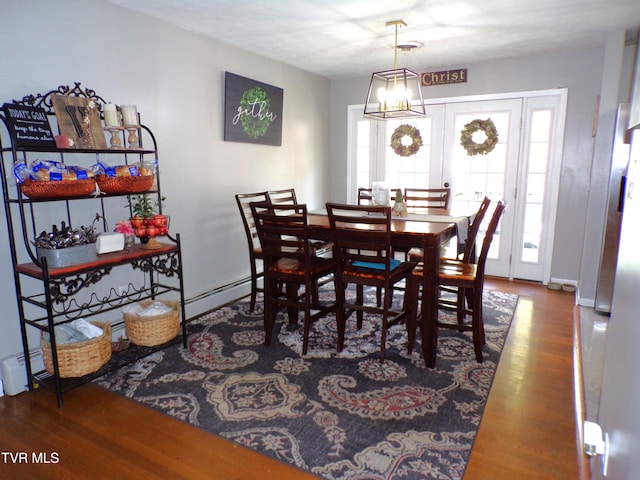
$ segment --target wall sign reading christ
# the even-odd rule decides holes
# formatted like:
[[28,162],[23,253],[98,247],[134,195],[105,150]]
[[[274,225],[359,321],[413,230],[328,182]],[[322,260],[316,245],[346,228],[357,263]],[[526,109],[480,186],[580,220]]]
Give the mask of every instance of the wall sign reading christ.
[[225,103],[224,140],[228,141],[252,143],[280,146],[282,139],[282,125],[283,89],[252,80],[229,72],[225,72]]

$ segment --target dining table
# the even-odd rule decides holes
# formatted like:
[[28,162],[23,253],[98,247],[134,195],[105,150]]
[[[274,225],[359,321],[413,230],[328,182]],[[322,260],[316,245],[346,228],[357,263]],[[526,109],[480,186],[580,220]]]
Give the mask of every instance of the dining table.
[[[422,324],[420,329],[423,354],[426,366],[433,369],[436,363],[439,285],[438,277],[440,258],[440,247],[456,235],[462,235],[466,240],[466,227],[471,216],[453,212],[448,209],[436,208],[430,208],[414,213],[410,212],[406,217],[393,217],[391,223],[391,242],[392,248],[405,251],[415,247],[423,249],[424,276],[421,309]],[[332,235],[328,217],[325,210],[308,212],[308,224],[310,231],[310,237],[322,240],[331,240]],[[407,300],[411,302],[410,308],[416,313],[410,316],[414,321],[417,316],[418,302],[418,295],[410,294]],[[415,339],[409,338],[411,346]],[[415,328],[409,330],[415,332]],[[363,228],[368,227],[363,224]]]

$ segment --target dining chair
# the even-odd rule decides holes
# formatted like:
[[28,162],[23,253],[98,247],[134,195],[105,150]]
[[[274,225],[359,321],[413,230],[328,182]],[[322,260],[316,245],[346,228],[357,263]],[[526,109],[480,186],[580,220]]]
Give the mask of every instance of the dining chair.
[[373,192],[372,188],[367,188],[359,187],[358,190],[357,205],[373,205]]
[[[254,193],[236,194],[235,197],[242,219],[245,231],[249,249],[250,267],[251,276],[250,311],[254,311],[258,292],[264,292],[263,288],[258,286],[258,282],[263,276],[263,268],[262,263],[263,259],[263,255],[253,217],[251,211],[250,202],[258,202],[267,201],[268,197],[268,193],[264,191]],[[261,263],[259,271],[258,264]]]
[[[298,203],[296,193],[294,188],[290,188],[288,189],[274,190],[268,191],[268,201],[275,205],[294,205]],[[334,244],[330,241],[326,240],[311,239],[310,241],[315,255],[324,255],[330,253]],[[332,278],[326,278],[318,282],[313,292],[316,303],[318,300],[318,292],[317,288],[326,284],[332,281]],[[287,211],[281,211],[281,214],[285,214]]]
[[[369,188],[359,187],[358,190],[357,205],[374,205],[373,196],[373,189]],[[389,189],[389,198],[394,199],[398,189]]]
[[[337,303],[336,312],[338,335],[338,352],[342,351],[345,338],[346,320],[355,310],[358,330],[362,327],[363,316],[365,312],[382,316],[381,325],[381,353],[380,362],[384,361],[387,331],[389,327],[406,319],[409,314],[404,301],[401,309],[392,310],[394,287],[397,283],[408,278],[415,264],[394,259],[391,244],[391,207],[362,205],[358,206],[333,203],[329,202],[326,207],[334,243],[334,255],[337,260],[337,270],[335,278],[336,298]],[[364,300],[364,285],[383,289],[384,293],[382,305],[372,305]],[[356,284],[356,301],[348,301],[345,292],[349,284]]]
[[411,209],[430,208],[440,208],[445,209],[449,207],[450,188],[435,188],[431,189],[409,188],[405,188],[404,198],[407,208]]
[[290,189],[272,190],[268,191],[268,201],[274,204],[298,204],[296,193],[294,188],[288,188]]
[[[482,347],[485,343],[485,338],[482,309],[482,301],[485,271],[485,267],[490,247],[506,205],[503,201],[499,201],[495,208],[484,237],[477,263],[467,263],[462,260],[448,259],[440,262],[438,278],[440,286],[448,286],[457,287],[458,291],[455,300],[451,301],[441,299],[438,306],[442,309],[453,310],[464,315],[454,323],[439,320],[437,327],[471,331],[472,335],[475,355],[477,362],[481,363],[483,359]],[[425,278],[422,261],[420,262],[413,271],[410,281],[410,291],[414,295],[425,288],[418,288]],[[414,308],[415,317],[411,317],[408,323],[409,337],[409,353],[411,353],[415,339],[415,329],[420,320],[420,316]],[[463,323],[467,316],[471,316],[471,322]],[[418,304],[413,297],[411,303]],[[464,305],[466,300],[469,305]]]
[[[313,322],[330,312],[335,311],[336,302],[321,304],[313,293],[320,278],[326,277],[336,270],[336,261],[331,256],[317,256],[310,241],[307,219],[307,207],[303,204],[274,204],[267,202],[251,203],[251,209],[262,248],[264,261],[265,294],[264,311],[265,345],[271,344],[276,315],[279,307],[286,307],[290,322],[296,323],[299,311],[303,309],[304,315],[302,355],[307,354],[310,327]],[[304,286],[304,291],[299,294],[300,286]]]
[[[476,213],[474,214],[469,226],[466,240],[462,242],[458,242],[458,251],[463,251],[456,257],[467,263],[476,261],[476,242],[479,231],[491,201],[488,197],[485,197],[481,203]],[[416,262],[422,261],[423,253],[422,248],[414,247],[409,252],[409,260]]]

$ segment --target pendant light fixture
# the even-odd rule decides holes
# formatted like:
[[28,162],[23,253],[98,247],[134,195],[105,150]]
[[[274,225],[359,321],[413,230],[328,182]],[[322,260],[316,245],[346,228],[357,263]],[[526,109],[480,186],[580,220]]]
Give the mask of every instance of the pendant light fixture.
[[364,112],[365,116],[388,119],[425,117],[425,109],[418,74],[405,68],[397,68],[398,33],[399,28],[406,27],[406,23],[400,20],[386,22],[386,27],[393,27],[395,31],[394,54],[394,69],[373,73],[368,92]]

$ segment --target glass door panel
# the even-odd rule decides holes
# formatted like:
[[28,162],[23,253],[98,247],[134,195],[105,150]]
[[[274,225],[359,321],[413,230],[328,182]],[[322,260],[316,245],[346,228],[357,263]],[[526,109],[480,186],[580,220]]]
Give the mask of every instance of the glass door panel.
[[[522,104],[520,99],[476,102],[464,102],[447,105],[445,120],[445,159],[451,159],[443,163],[443,178],[450,184],[452,191],[452,210],[463,212],[476,210],[484,197],[488,196],[493,202],[480,229],[477,245],[481,245],[487,227],[493,211],[493,205],[499,200],[505,200],[508,204],[513,201],[517,182],[520,123]],[[513,217],[508,210],[504,215],[492,242],[486,267],[486,274],[509,277],[509,266]],[[485,154],[469,155],[460,142],[461,133],[467,124],[477,119],[482,120],[491,119],[498,133],[498,142],[492,151]],[[476,143],[483,143],[487,138],[481,131],[473,138]]]

